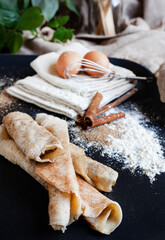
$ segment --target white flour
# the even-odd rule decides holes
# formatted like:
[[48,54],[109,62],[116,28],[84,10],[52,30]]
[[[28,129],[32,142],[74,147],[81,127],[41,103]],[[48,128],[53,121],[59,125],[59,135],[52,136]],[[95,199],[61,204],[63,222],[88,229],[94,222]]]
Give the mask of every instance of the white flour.
[[[117,135],[117,138],[115,134],[107,135],[107,140],[108,144],[99,143],[93,140],[88,142],[84,137],[82,139],[82,130],[78,127],[74,128],[73,121],[70,124],[71,130],[74,136],[74,142],[80,144],[82,147],[87,148],[91,145],[100,149],[102,148],[102,155],[108,154],[109,158],[114,156],[117,161],[122,161],[124,165],[124,168],[128,168],[133,172],[138,169],[143,174],[147,175],[149,178],[151,183],[155,180],[155,176],[160,173],[165,171],[165,160],[162,148],[159,141],[157,134],[152,129],[148,129],[141,124],[144,122],[144,116],[135,109],[134,109],[133,113],[129,112],[124,109],[125,114],[126,112],[126,117],[124,118],[109,124],[106,124],[108,128],[112,129],[114,131],[118,131],[121,133]],[[115,112],[117,112],[121,109],[115,108]],[[114,111],[114,110],[111,110],[111,114]],[[121,128],[117,128],[118,125]],[[110,114],[109,112],[105,115]]]
[[120,119],[120,123],[123,127],[125,129],[125,133],[122,135],[120,139],[114,137],[109,135],[107,140],[113,144],[110,147],[106,146],[104,148],[103,153],[108,153],[108,155],[112,155],[115,153],[123,154],[124,158],[124,162],[126,166],[133,170],[134,170],[138,167],[150,178],[151,182],[155,179],[155,175],[161,172],[165,172],[165,160],[163,156],[163,151],[156,135],[152,130],[148,130],[139,124],[138,120],[133,118],[129,115],[124,119]]

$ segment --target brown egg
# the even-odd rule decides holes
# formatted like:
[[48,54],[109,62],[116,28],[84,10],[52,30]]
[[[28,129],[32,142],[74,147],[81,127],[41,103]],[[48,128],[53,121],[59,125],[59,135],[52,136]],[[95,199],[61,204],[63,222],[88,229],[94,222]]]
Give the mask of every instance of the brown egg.
[[[67,66],[69,66],[69,73],[70,75],[74,74],[78,74],[81,67],[81,57],[77,52],[71,51],[65,51],[67,52],[63,52],[58,59],[56,65],[56,69],[59,75],[64,78],[68,78],[70,77],[66,75]],[[73,64],[74,63],[76,64]]]
[[[99,51],[90,51],[92,52],[88,52],[84,57],[84,59],[86,59],[98,64],[108,69],[109,67],[109,60],[107,56],[103,53]],[[105,73],[106,72],[102,73],[98,73],[94,71],[86,71],[88,74],[94,77],[100,77],[104,75]],[[88,67],[84,67],[90,69],[95,69],[89,66],[86,66]]]

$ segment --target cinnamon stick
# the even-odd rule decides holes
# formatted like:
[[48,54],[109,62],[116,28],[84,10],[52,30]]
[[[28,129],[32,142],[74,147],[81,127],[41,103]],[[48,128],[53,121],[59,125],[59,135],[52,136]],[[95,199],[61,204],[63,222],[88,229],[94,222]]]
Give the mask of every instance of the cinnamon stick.
[[[98,110],[95,115],[95,117],[96,117],[115,107],[119,105],[123,102],[125,101],[135,94],[138,90],[137,88],[134,88],[122,96],[118,98],[118,99],[113,102],[110,102],[112,103],[106,105],[99,109]],[[82,117],[76,120],[76,124],[80,125],[80,126],[85,125],[83,124],[88,125],[92,125],[91,121],[87,120],[89,121],[86,121],[86,123],[84,123],[84,117]],[[84,127],[86,126],[82,126]]]
[[77,125],[81,126],[84,130],[85,129],[87,128],[87,124],[84,120],[84,117],[81,117],[75,121]]
[[94,120],[93,124],[91,125],[93,126],[87,126],[86,129],[89,129],[97,126],[101,126],[100,125],[108,123],[121,118],[125,117],[125,113],[121,112],[118,113],[112,114],[111,114],[107,116],[98,118]]
[[81,117],[79,118],[75,121],[77,125],[81,125],[80,126],[83,124],[84,118],[84,117]]
[[116,120],[125,116],[125,114],[121,112],[116,114],[112,114],[105,117],[95,119],[95,117],[96,117],[113,108],[117,106],[128,99],[135,94],[138,90],[137,88],[134,88],[113,102],[109,104],[108,104],[103,107],[99,109],[98,108],[102,98],[102,96],[100,93],[96,93],[96,94],[92,100],[90,105],[84,117],[82,117],[76,120],[76,123],[81,126],[85,129],[90,129],[90,128],[98,126],[102,124],[110,122],[114,120]]
[[102,97],[103,97],[101,93],[97,92],[93,98],[85,114],[84,119],[85,124],[89,125],[87,126],[92,126],[94,119],[98,110],[98,108],[102,99]]
[[106,105],[99,109],[98,110],[96,113],[95,117],[100,115],[109,110],[119,105],[123,102],[130,98],[132,96],[138,91],[137,88],[134,88],[122,96],[118,98],[118,99],[111,103]]

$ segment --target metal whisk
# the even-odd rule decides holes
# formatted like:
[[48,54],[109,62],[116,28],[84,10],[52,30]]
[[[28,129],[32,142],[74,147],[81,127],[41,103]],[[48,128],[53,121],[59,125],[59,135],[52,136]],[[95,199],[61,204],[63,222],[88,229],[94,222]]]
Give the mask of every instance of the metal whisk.
[[[82,81],[82,79],[86,81],[87,82],[95,82],[99,83],[108,82],[114,80],[122,80],[120,79],[127,80],[144,80],[148,82],[150,82],[154,79],[151,77],[146,77],[138,76],[132,77],[122,76],[115,73],[115,71],[113,71],[102,66],[92,61],[82,58],[83,59],[70,63],[65,70],[65,78],[70,78],[68,79],[75,78],[76,78],[76,81]],[[87,77],[86,72],[92,72],[97,74],[98,73],[104,76],[99,77],[91,76],[89,76]],[[71,71],[74,70],[81,72],[81,74],[70,74],[70,70]],[[80,69],[80,62],[82,67]]]
[[[101,81],[105,80],[108,81],[113,79],[115,75],[115,72],[100,65],[94,62],[83,58],[84,59],[78,60],[80,61],[73,62],[67,66],[67,67],[65,70],[65,76],[66,78],[70,78],[77,77],[79,80],[82,75],[84,79],[84,75],[87,76],[86,74],[83,73],[89,72],[98,73],[104,76],[100,77],[97,77],[91,76],[87,78],[85,78],[85,80],[92,81]],[[79,75],[75,74],[70,74],[70,70],[71,72],[72,70],[79,71],[83,74]],[[79,66],[80,62],[82,67],[80,68]]]

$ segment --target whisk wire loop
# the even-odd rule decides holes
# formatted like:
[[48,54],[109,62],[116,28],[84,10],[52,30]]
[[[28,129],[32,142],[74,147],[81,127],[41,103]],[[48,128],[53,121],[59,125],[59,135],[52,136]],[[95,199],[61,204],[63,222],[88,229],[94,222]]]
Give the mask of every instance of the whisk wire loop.
[[[65,78],[70,79],[76,79],[76,81],[82,82],[82,80],[88,83],[89,83],[92,87],[94,83],[97,82],[97,84],[102,84],[107,82],[114,81],[118,80],[118,81],[122,79],[128,81],[143,80],[147,82],[152,82],[154,79],[150,77],[146,77],[136,76],[133,77],[123,76],[116,74],[116,72],[106,68],[97,63],[93,62],[93,61],[82,58],[83,59],[78,59],[75,61],[69,64],[65,70],[64,74]],[[100,75],[99,77],[97,76],[91,76],[87,77],[86,72],[92,72]],[[73,72],[78,71],[82,73],[78,75]]]
[[[89,72],[98,73],[104,76],[98,77],[92,77],[88,78],[88,82],[89,80],[93,81],[93,79],[101,81],[104,80],[108,81],[113,79],[115,75],[115,72],[102,66],[101,65],[89,60],[83,58],[80,60],[79,58],[78,60],[73,62],[69,64],[65,70],[64,74],[65,78],[67,78],[71,79],[73,77],[80,77],[75,74],[73,74],[71,73],[78,70],[82,73]],[[81,69],[80,67],[80,62],[82,67]]]

